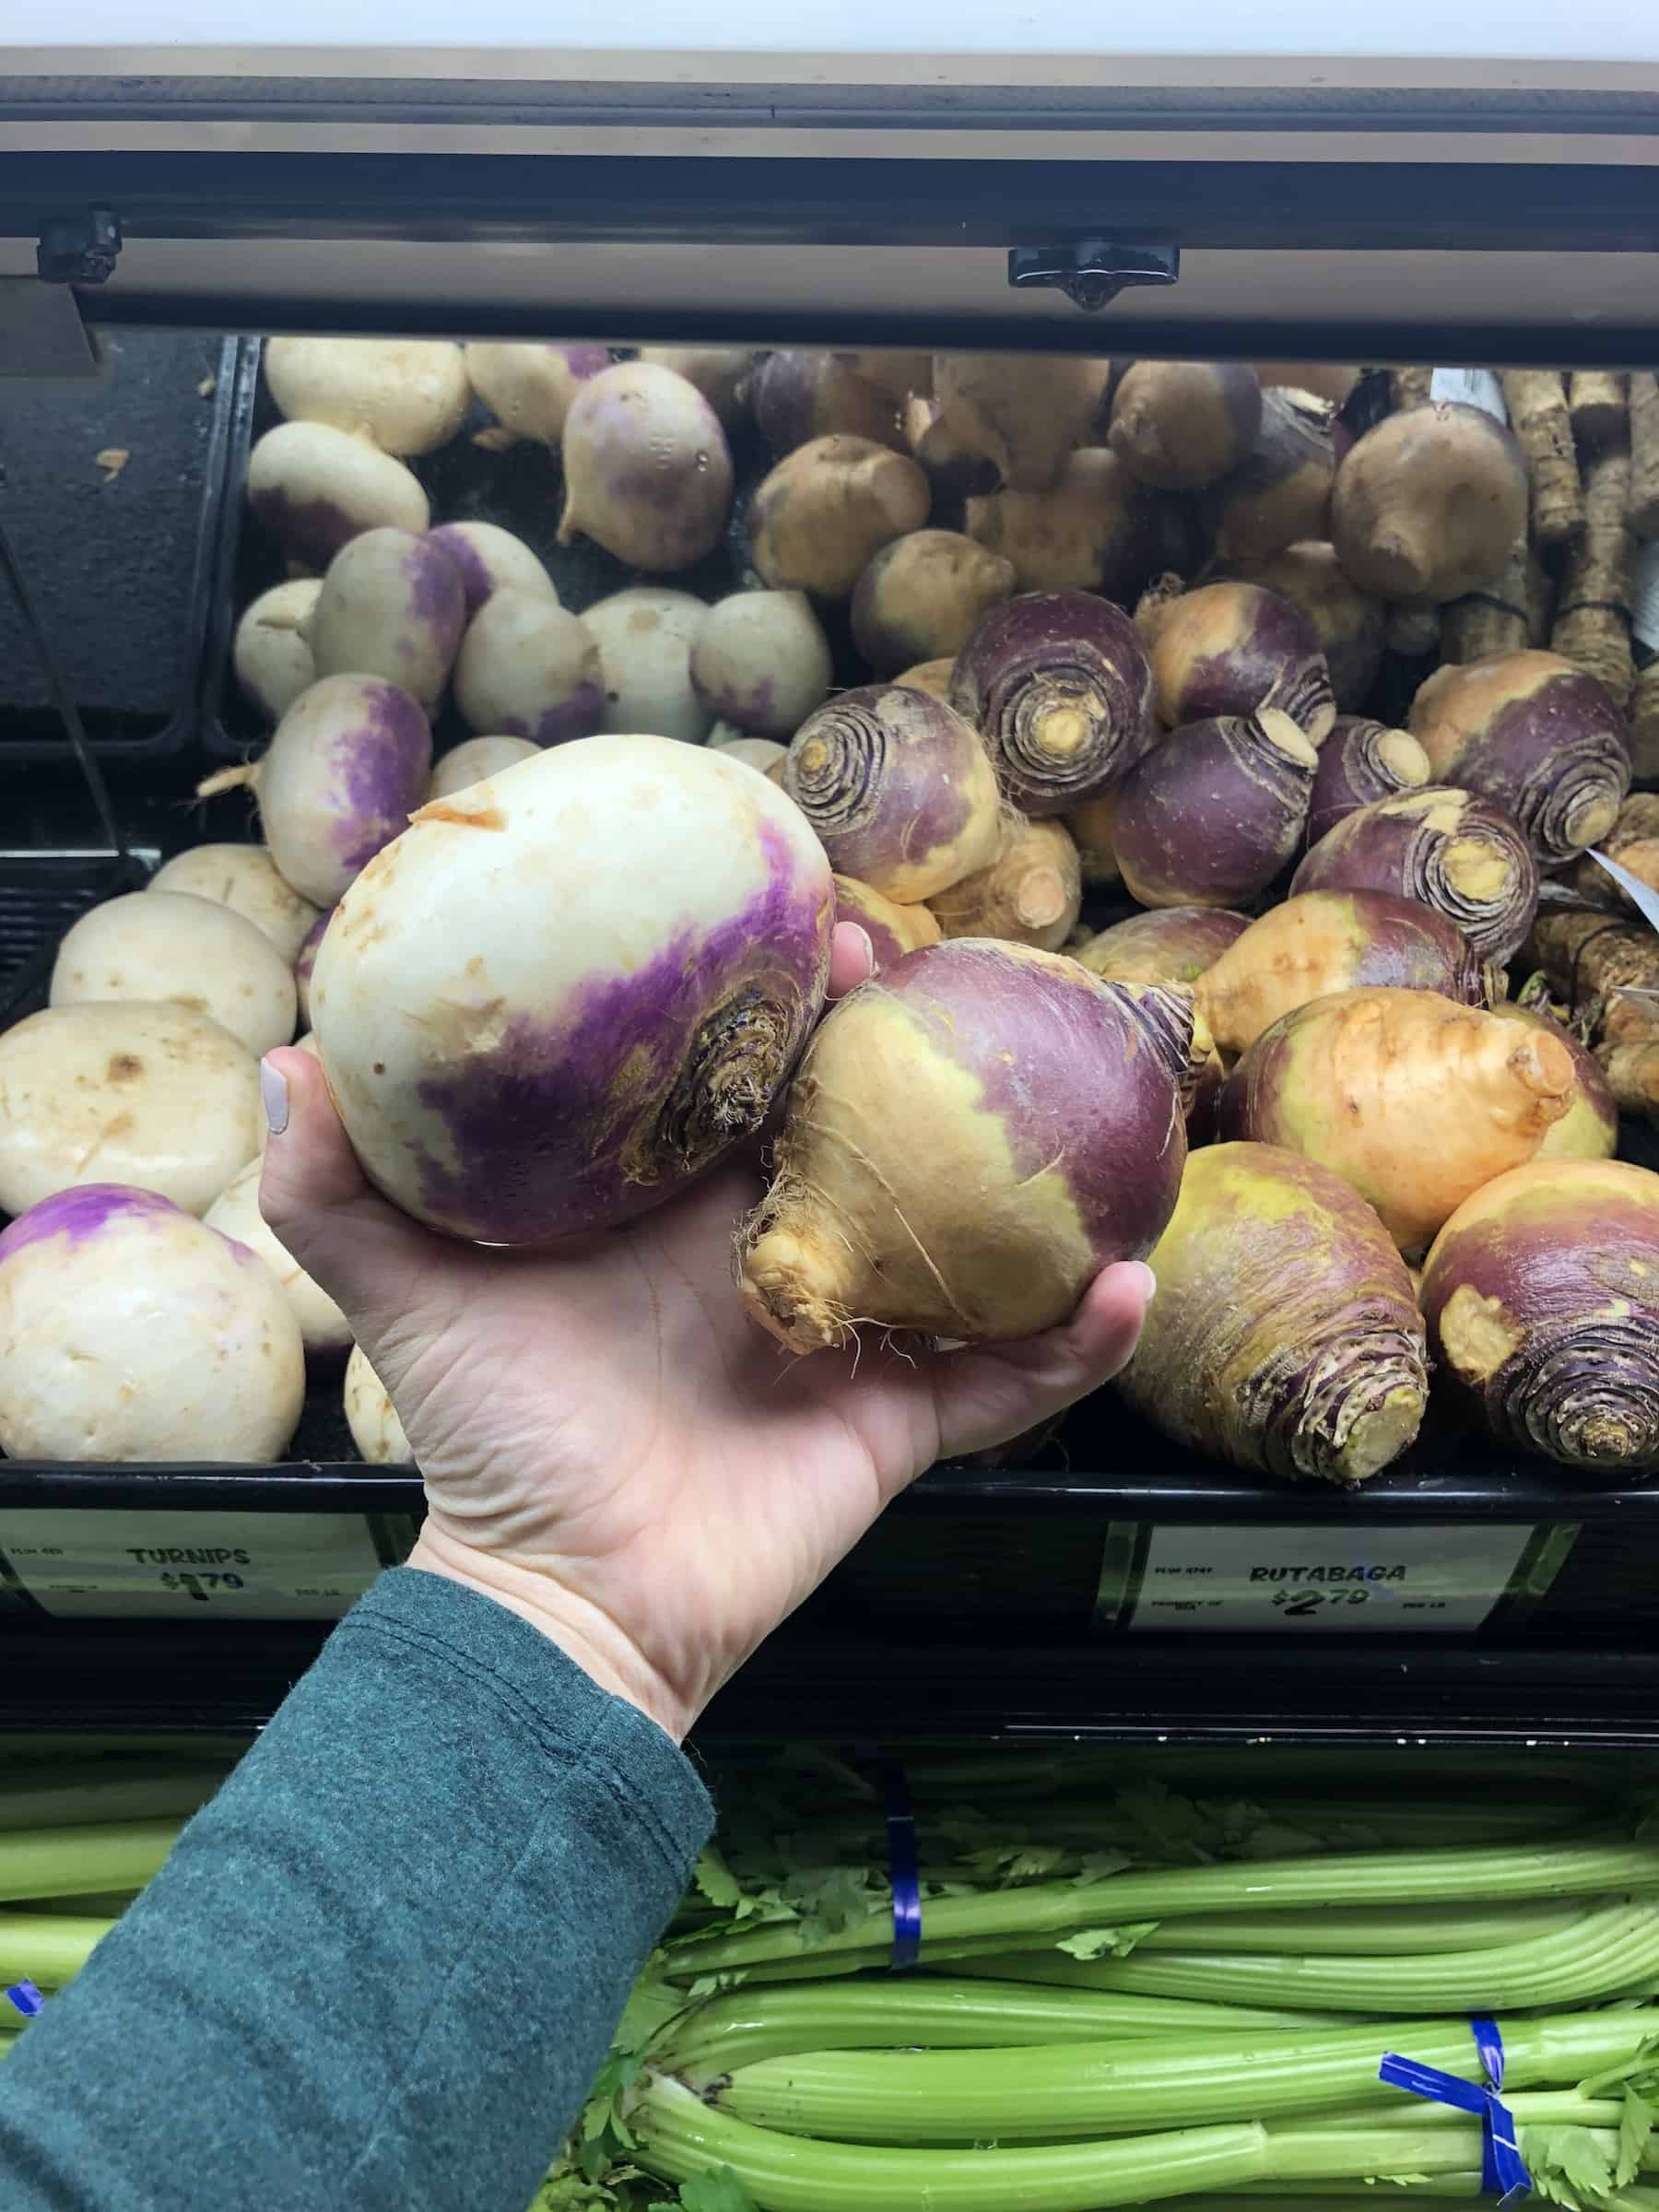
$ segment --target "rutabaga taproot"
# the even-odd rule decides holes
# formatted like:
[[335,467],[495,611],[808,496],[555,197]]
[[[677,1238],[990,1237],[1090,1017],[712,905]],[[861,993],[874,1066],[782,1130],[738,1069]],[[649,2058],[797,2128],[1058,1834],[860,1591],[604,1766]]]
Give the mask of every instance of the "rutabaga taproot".
[[334,676],[377,677],[401,687],[430,712],[446,687],[465,624],[465,597],[460,575],[452,559],[429,537],[394,529],[374,529],[353,539],[330,562],[305,632],[320,678]]
[[1257,1037],[1230,1076],[1218,1113],[1222,1135],[1289,1147],[1342,1175],[1376,1210],[1403,1253],[1420,1253],[1465,1198],[1492,1178],[1534,1158],[1550,1127],[1569,1112],[1577,1090],[1574,1060],[1564,1041],[1422,991],[1381,987],[1348,990],[1315,999],[1286,1015]]
[[365,439],[388,455],[426,455],[457,434],[473,396],[461,347],[450,341],[368,338],[290,336],[268,338],[261,364],[273,399],[286,418],[322,423]]
[[571,406],[583,384],[613,365],[608,348],[591,344],[473,342],[465,347],[465,367],[474,390],[494,417],[506,442],[525,439],[559,449]]
[[1327,666],[1312,624],[1292,602],[1256,584],[1221,582],[1161,601],[1138,629],[1149,645],[1158,714],[1168,728],[1228,715],[1248,715],[1267,705],[1288,714],[1316,747],[1329,735],[1336,715]]
[[427,797],[428,801],[447,797],[535,755],[540,748],[528,739],[505,735],[483,735],[463,741],[440,757],[434,765]]
[[1255,371],[1243,363],[1135,361],[1125,371],[1112,394],[1109,436],[1111,447],[1140,480],[1162,491],[1192,492],[1211,486],[1241,465],[1252,449],[1261,426],[1263,394]]
[[263,1462],[280,1457],[297,1424],[303,1398],[304,1367],[300,1327],[265,1262],[153,1192],[103,1182],[64,1192],[31,1207],[0,1234],[0,1446],[12,1459]]
[[851,1343],[860,1324],[978,1341],[1021,1337],[1062,1321],[1105,1264],[1145,1256],[1173,1207],[1186,1148],[1176,1079],[1184,1073],[1190,1007],[1172,1000],[1167,1025],[1147,1020],[1125,990],[1092,979],[1073,961],[1024,946],[963,938],[913,953],[840,1002],[815,1036],[789,1093],[771,1189],[739,1237],[742,1295],[754,1316],[795,1351]]
[[834,876],[836,921],[861,927],[870,940],[877,973],[909,953],[939,942],[942,933],[938,923],[926,904],[898,905],[867,885],[842,875]]
[[921,527],[927,519],[931,495],[927,478],[916,462],[870,440],[844,434],[811,440],[777,465],[757,488],[748,514],[752,564],[764,583],[776,590],[802,590],[829,600],[847,599],[870,559],[890,540]]
[[1421,788],[1432,780],[1429,759],[1419,743],[1407,732],[1363,717],[1341,715],[1321,750],[1305,833],[1309,847],[1315,845],[1339,821],[1362,806],[1402,791]]
[[691,648],[710,610],[706,602],[688,593],[659,587],[635,587],[613,594],[586,608],[579,619],[599,645],[602,700],[599,731],[657,735],[691,743],[704,742],[715,715],[695,688],[690,671]]
[[1001,846],[1004,828],[1003,807],[991,765],[973,728],[943,701],[905,686],[868,686],[836,695],[804,724],[791,745],[781,784],[821,841],[833,869],[869,885],[900,905],[924,900],[992,862]]
[[1408,721],[1438,781],[1469,790],[1514,815],[1545,863],[1566,861],[1597,841],[1615,824],[1632,776],[1630,744],[1625,720],[1599,681],[1553,653],[1524,651],[1439,669],[1419,688]]
[[732,505],[732,456],[719,418],[700,390],[670,370],[634,360],[606,369],[581,384],[565,422],[562,447],[567,500],[558,535],[564,545],[582,534],[632,567],[657,573],[684,569],[711,553],[719,542]]
[[1012,565],[959,532],[929,528],[909,534],[880,550],[863,571],[853,595],[851,616],[853,639],[860,653],[878,675],[888,677],[918,663],[955,656],[987,611],[1012,597],[1017,583]]
[[1363,588],[1388,601],[1443,603],[1477,590],[1500,572],[1527,521],[1528,476],[1521,450],[1506,425],[1475,406],[1431,401],[1386,416],[1350,447],[1341,461],[1332,491],[1330,538],[1346,571]]
[[994,464],[1006,488],[1016,491],[1045,491],[1053,486],[1071,450],[1085,441],[1104,399],[1111,379],[1111,362],[1067,356],[949,353],[935,356],[933,395],[947,426],[968,447]]
[[444,524],[427,532],[428,542],[439,547],[458,570],[462,582],[468,618],[497,591],[508,587],[558,601],[558,592],[544,564],[526,543],[501,527],[483,521],[465,521]]
[[515,735],[545,747],[594,734],[604,712],[600,641],[579,618],[542,595],[507,587],[494,593],[467,628],[456,662],[454,697],[465,722],[477,733]]
[[211,843],[193,847],[166,862],[149,880],[148,891],[183,893],[218,903],[257,926],[290,963],[318,920],[318,908],[300,895],[282,877],[265,847],[245,843]]
[[1307,853],[1291,879],[1292,893],[1318,889],[1374,889],[1418,900],[1443,914],[1464,932],[1475,950],[1484,958],[1504,962],[1517,951],[1530,931],[1538,904],[1539,875],[1534,853],[1518,823],[1501,808],[1450,786],[1430,785],[1367,804],[1342,818]]
[[1133,1407],[1175,1441],[1249,1468],[1354,1484],[1399,1456],[1417,1434],[1427,1403],[1426,1342],[1406,1269],[1376,1214],[1330,1169],[1274,1145],[1226,1142],[1192,1154],[1172,1218],[1149,1258],[1159,1287],[1135,1357],[1117,1385]]
[[149,888],[100,902],[76,923],[63,938],[51,979],[49,1004],[54,1007],[112,1001],[181,1005],[218,1023],[257,1055],[291,1041],[298,1009],[292,967],[261,928],[227,905],[184,892]]
[[1422,1302],[1435,1355],[1450,1381],[1500,1442],[1541,1453],[1563,1465],[1611,1477],[1659,1465],[1659,1176],[1614,1160],[1551,1160],[1513,1169],[1474,1192],[1444,1224],[1423,1269]]
[[706,611],[692,641],[689,678],[709,712],[757,735],[787,741],[829,694],[832,674],[831,653],[823,630],[803,591],[744,591],[727,596]]
[[1176,730],[1132,768],[1119,790],[1112,843],[1118,866],[1131,894],[1145,906],[1212,905],[1228,909],[1255,897],[1273,882],[1301,843],[1318,758],[1313,745],[1289,715],[1265,705],[1253,713],[1197,722]]
[[1251,925],[1246,916],[1224,909],[1178,906],[1134,915],[1096,934],[1075,955],[1088,971],[1108,980],[1177,987],[1192,986]]
[[1567,1112],[1549,1128],[1534,1156],[1535,1160],[1556,1159],[1596,1159],[1613,1158],[1618,1140],[1618,1109],[1612,1089],[1597,1061],[1570,1030],[1548,1013],[1522,1003],[1500,998],[1488,1010],[1524,1027],[1562,1040],[1572,1056],[1575,1072],[1574,1095]]
[[[671,1197],[762,1125],[824,1000],[834,903],[829,862],[798,809],[760,774],[712,752],[650,735],[609,735],[558,747],[422,810],[343,898],[318,955],[311,994],[312,1020],[335,1102],[365,1171],[393,1202],[434,1228],[478,1241],[522,1244],[618,1223]],[[594,865],[594,824],[628,825],[629,865]],[[547,927],[548,885],[559,886],[559,927]]]
[[249,456],[245,493],[253,514],[293,560],[324,567],[347,542],[373,528],[391,527],[412,533],[425,532],[430,518],[428,498],[417,477],[403,464],[359,437],[323,424],[294,422],[276,425],[258,440]]
[[316,669],[305,631],[321,590],[321,578],[302,578],[282,582],[263,593],[249,605],[238,621],[232,646],[232,667],[243,693],[270,724],[276,724],[299,694],[315,680]]
[[1484,1007],[1503,994],[1502,973],[1478,959],[1456,926],[1426,906],[1382,892],[1300,893],[1274,907],[1246,928],[1194,983],[1197,1006],[1218,1045],[1230,1053],[1243,1053],[1270,1024],[1312,999],[1359,987],[1388,986],[1434,993],[1462,1005]]
[[352,1347],[351,1329],[338,1305],[297,1263],[265,1221],[258,1202],[263,1161],[256,1159],[239,1171],[203,1217],[206,1225],[253,1253],[269,1269],[281,1288],[298,1324],[308,1358],[342,1359]]
[[0,1033],[0,1211],[19,1214],[44,1198],[75,1186],[114,1180],[157,1193],[194,1214],[205,1211],[229,1181],[259,1150],[265,1121],[260,1104],[257,1062],[238,1039],[205,1016],[171,1005],[105,1002],[42,1010]]
[[408,1465],[413,1458],[404,1429],[388,1393],[359,1346],[353,1346],[347,1362],[343,1391],[343,1407],[352,1438],[363,1459],[372,1465]]
[[1010,801],[1025,815],[1062,814],[1117,784],[1157,737],[1150,665],[1134,625],[1120,608],[1080,591],[1025,594],[991,612],[956,657],[949,702],[978,729]]
[[1017,818],[1006,827],[1002,849],[991,864],[935,896],[928,903],[946,938],[985,937],[1018,942],[1057,952],[1077,924],[1081,904],[1081,875],[1077,847],[1068,830],[1057,820],[1030,821]]

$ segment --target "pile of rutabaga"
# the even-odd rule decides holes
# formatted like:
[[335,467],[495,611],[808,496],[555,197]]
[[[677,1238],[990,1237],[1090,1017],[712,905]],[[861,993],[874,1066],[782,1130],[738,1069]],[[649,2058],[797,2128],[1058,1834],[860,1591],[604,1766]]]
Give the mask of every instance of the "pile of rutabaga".
[[[503,1245],[624,1225],[722,1164],[770,1155],[771,1184],[739,1230],[741,1296],[790,1348],[1020,1337],[1062,1321],[1103,1263],[1147,1257],[1160,1285],[1143,1346],[1119,1388],[1170,1436],[1238,1465],[1357,1483],[1406,1449],[1436,1388],[1502,1443],[1614,1477],[1659,1466],[1659,1178],[1613,1159],[1619,1112],[1653,1118],[1659,1097],[1659,950],[1624,884],[1659,881],[1659,798],[1630,794],[1633,762],[1659,768],[1659,683],[1623,612],[1659,523],[1659,397],[1651,376],[1474,375],[1470,400],[1435,397],[1425,373],[1010,357],[657,351],[626,362],[595,347],[278,340],[265,353],[279,422],[251,457],[248,500],[294,571],[243,614],[236,666],[275,730],[258,760],[209,781],[253,787],[265,844],[202,846],[69,933],[45,1009],[0,1038],[0,1208],[28,1215],[0,1240],[0,1448],[29,1457],[271,1458],[286,1448],[312,1371],[348,1351],[344,1319],[258,1223],[254,1058],[308,1018],[347,1135],[381,1190],[440,1231]],[[740,538],[739,587],[716,599],[643,582],[572,613],[531,547],[487,522],[435,520],[410,458],[465,436],[478,401],[494,418],[474,441],[558,449],[564,541],[589,540],[641,578],[679,575]],[[395,1417],[358,1354],[347,1374],[354,1431],[370,1455],[403,1455]],[[833,922],[864,927],[877,973],[825,1014]],[[773,461],[736,515],[733,453],[760,442]],[[169,1327],[122,1302],[135,1272],[158,1284]],[[473,733],[432,763],[432,726]],[[229,1265],[219,1230],[260,1256]]]

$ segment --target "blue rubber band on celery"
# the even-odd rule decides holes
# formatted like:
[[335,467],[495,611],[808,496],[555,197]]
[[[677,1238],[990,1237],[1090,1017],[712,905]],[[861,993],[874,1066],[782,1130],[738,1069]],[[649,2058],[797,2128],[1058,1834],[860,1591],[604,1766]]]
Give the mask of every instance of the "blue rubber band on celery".
[[41,1992],[33,1983],[26,1979],[6,1989],[5,1995],[17,2011],[26,2018],[33,2018],[44,2008],[44,2001]]
[[922,1899],[917,1835],[908,1783],[901,1766],[896,1761],[888,1761],[883,1770],[888,1830],[893,1918],[893,1942],[889,1971],[903,1972],[914,1968],[919,1959],[922,1938]]
[[1518,2202],[1532,2192],[1531,2179],[1520,2153],[1513,2117],[1501,2100],[1504,2063],[1501,2037],[1496,2020],[1478,2015],[1470,2023],[1485,2078],[1484,2084],[1472,2083],[1431,2066],[1391,2053],[1382,2059],[1378,2077],[1382,2083],[1479,2116],[1482,2122],[1482,2192],[1497,2198],[1500,2207]]

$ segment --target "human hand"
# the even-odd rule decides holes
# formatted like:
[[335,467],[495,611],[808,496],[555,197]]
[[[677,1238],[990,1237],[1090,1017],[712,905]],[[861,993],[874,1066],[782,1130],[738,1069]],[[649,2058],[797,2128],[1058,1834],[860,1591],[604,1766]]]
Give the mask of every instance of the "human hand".
[[[433,1233],[393,1207],[368,1184],[335,1113],[317,1062],[291,1047],[267,1059],[287,1088],[287,1123],[268,1144],[260,1192],[264,1217],[296,1259],[337,1301],[394,1401],[427,1486],[429,1512],[409,1563],[483,1591],[536,1625],[602,1685],[637,1705],[677,1738],[771,1629],[805,1599],[898,1492],[936,1459],[1002,1442],[1053,1414],[1116,1372],[1131,1356],[1144,1318],[1150,1272],[1135,1262],[1104,1269],[1066,1325],[1022,1342],[912,1357],[882,1347],[793,1359],[747,1315],[733,1287],[733,1231],[761,1187],[752,1170],[728,1166],[683,1197],[613,1232],[549,1248],[506,1250],[468,1245]],[[868,974],[867,939],[839,930],[832,989]]]

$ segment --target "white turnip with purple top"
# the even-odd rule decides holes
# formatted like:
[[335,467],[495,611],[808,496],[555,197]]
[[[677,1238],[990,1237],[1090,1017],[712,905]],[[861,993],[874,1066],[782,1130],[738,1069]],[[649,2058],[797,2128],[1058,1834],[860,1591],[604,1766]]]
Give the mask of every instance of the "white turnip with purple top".
[[517,736],[545,747],[594,734],[599,728],[604,708],[600,641],[581,618],[542,595],[504,587],[490,597],[468,626],[455,666],[454,699],[464,719],[475,733]]
[[632,567],[658,573],[682,570],[709,555],[719,543],[731,508],[734,469],[721,421],[700,390],[670,370],[637,361],[610,367],[582,383],[570,409],[562,437],[567,501],[558,535],[564,545],[582,534]]
[[431,538],[393,529],[376,529],[353,539],[331,560],[305,632],[320,678],[332,676],[379,677],[401,687],[430,712],[444,691],[465,626],[465,594],[454,563]]
[[496,591],[508,587],[558,602],[559,594],[544,564],[527,544],[505,529],[480,520],[446,523],[427,532],[428,542],[442,550],[456,568],[462,581],[466,616],[470,618]]

